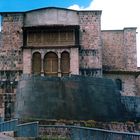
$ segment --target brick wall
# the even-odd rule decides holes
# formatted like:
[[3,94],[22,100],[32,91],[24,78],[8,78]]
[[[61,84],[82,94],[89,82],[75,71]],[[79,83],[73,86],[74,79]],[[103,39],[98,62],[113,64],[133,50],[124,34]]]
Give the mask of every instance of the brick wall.
[[100,23],[101,11],[83,11],[85,12],[80,11],[79,13],[79,17],[80,33],[80,43],[81,47],[80,58],[80,68],[83,69],[98,69],[96,68],[102,69],[102,59],[101,40],[100,35],[101,31]]
[[133,71],[137,70],[137,59],[136,54],[137,56],[136,49],[136,28],[125,28],[124,30],[108,31],[102,31],[102,35],[103,51],[103,68],[107,70],[118,70]]

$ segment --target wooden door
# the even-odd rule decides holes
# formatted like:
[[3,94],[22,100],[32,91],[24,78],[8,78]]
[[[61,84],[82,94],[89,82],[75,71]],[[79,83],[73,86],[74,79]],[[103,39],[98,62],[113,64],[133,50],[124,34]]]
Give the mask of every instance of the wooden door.
[[58,59],[57,54],[53,53],[54,52],[50,52],[46,54],[44,58],[44,74],[50,76],[57,76],[58,74]]

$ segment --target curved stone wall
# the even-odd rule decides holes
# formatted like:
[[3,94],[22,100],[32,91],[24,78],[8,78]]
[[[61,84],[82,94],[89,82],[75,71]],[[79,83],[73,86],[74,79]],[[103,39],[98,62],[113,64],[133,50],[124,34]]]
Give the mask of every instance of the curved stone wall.
[[112,80],[103,78],[95,78],[78,76],[64,77],[61,78],[57,77],[48,77],[34,76],[30,77],[30,76],[23,75],[19,83],[17,91],[16,108],[15,113],[16,111],[16,118],[25,119],[53,119],[88,120],[106,120],[104,121],[111,120],[118,120],[122,118],[124,112],[123,107],[120,102],[120,93],[116,90],[116,86]]

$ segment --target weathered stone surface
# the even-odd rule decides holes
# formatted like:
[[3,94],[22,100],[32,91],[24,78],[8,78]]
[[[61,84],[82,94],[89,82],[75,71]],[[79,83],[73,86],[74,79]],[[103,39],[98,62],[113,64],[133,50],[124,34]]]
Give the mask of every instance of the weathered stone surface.
[[23,119],[37,118],[46,119],[65,119],[88,120],[92,119],[99,120],[120,120],[123,116],[123,108],[120,103],[120,93],[116,90],[115,85],[110,79],[98,78],[86,77],[76,76],[59,78],[57,77],[53,78],[45,77],[39,77],[41,76],[33,77],[24,76],[20,82],[17,90],[16,113],[16,117]]
[[138,76],[136,80],[136,87],[137,91],[136,95],[139,96],[140,96],[140,76]]
[[25,18],[25,26],[29,26],[48,25],[54,24],[52,25],[78,25],[78,16],[77,11],[72,10],[68,10],[61,8],[45,8],[43,9],[42,9],[38,11],[34,10],[26,13]]
[[[88,69],[91,68],[97,68],[102,69],[102,53],[101,46],[102,48],[101,41],[101,28],[100,24],[101,16],[101,11],[85,12],[80,11],[79,13],[79,17],[80,33],[80,43],[82,51],[80,55],[80,68]],[[92,53],[95,52],[97,53]]]
[[136,78],[135,74],[126,74],[128,75],[124,74],[126,73],[122,74],[117,73],[119,74],[113,74],[109,73],[111,74],[104,74],[104,78],[105,77],[115,80],[114,81],[117,79],[121,79],[122,81],[122,87],[121,94],[124,96],[134,96],[138,94],[137,89],[136,82]]
[[0,30],[0,49],[2,46],[2,34]]
[[[122,132],[128,132],[139,133],[140,131],[140,124],[137,122],[126,121],[124,122],[104,122],[92,120],[83,121],[83,120],[78,121],[76,120],[54,120],[56,121],[52,120],[42,120],[41,119],[40,124],[47,125],[59,125],[66,126],[64,125],[78,126],[92,128],[96,128],[108,130]],[[45,134],[47,135],[49,130],[49,132],[54,130],[54,128],[48,128],[48,129],[45,127],[40,127],[39,131],[40,135],[45,135]],[[66,133],[68,129],[64,128],[62,129],[61,127],[59,131],[57,131],[58,129],[56,128],[55,130],[64,136],[66,136],[67,133]]]
[[3,140],[16,140],[14,138],[4,135],[0,133],[0,139]]
[[23,15],[20,13],[14,14],[16,13],[13,13],[9,14],[2,14],[3,19],[2,26],[2,37],[0,51],[0,70],[22,70],[22,53],[21,46],[23,46],[23,38],[22,34],[23,20]]
[[107,70],[116,70],[132,71],[136,71],[137,69],[137,64],[136,41],[136,28],[124,28],[124,30],[118,30],[102,31],[101,36],[102,36],[103,48],[103,60],[102,58],[103,64],[103,68]]
[[125,116],[128,118],[132,120],[138,120],[140,117],[140,97],[130,96],[122,96],[121,99],[121,101],[127,111],[128,113],[129,111],[129,116]]
[[[123,90],[121,91],[122,95],[133,96],[140,95],[139,78],[135,81],[138,75],[134,73],[137,71],[136,48],[136,28],[124,28],[123,30],[119,30],[101,31],[101,11],[75,11],[67,9],[59,8],[45,8],[36,10],[24,12],[5,13],[1,13],[2,19],[2,29],[0,33],[0,76],[2,80],[6,80],[6,84],[15,81],[17,82],[22,72],[26,74],[32,74],[32,54],[35,52],[40,52],[41,56],[41,60],[42,66],[43,64],[43,58],[47,52],[53,52],[57,54],[60,61],[61,53],[66,50],[70,55],[70,74],[75,74],[86,75],[94,77],[101,77],[103,76],[114,79],[119,78],[122,82]],[[79,40],[75,47],[73,46],[67,48],[59,46],[53,48],[46,46],[42,48],[38,47],[28,48],[28,46],[25,46],[27,40],[23,40],[23,35],[25,39],[26,37],[24,30],[26,26],[34,26],[39,29],[41,29],[37,27],[41,26],[45,27],[56,26],[59,28],[59,26],[77,26],[79,32],[76,33]],[[4,100],[0,108],[0,113],[1,117],[5,117],[4,116],[5,109]],[[0,87],[0,93],[4,94],[8,94],[6,89]],[[15,97],[15,86],[14,88],[14,94],[10,94]],[[43,65],[42,67],[41,73],[43,74]],[[116,71],[116,73],[111,73],[111,71]],[[125,73],[120,74],[121,70]],[[60,68],[59,70],[59,77],[60,75]],[[106,71],[107,73],[103,73]],[[129,73],[133,72],[133,74]]]
[[5,49],[19,49],[22,45],[23,47],[23,38],[22,34],[23,20],[23,14],[19,13],[12,13],[10,14],[3,14],[3,16],[2,14],[3,18],[2,27],[3,25],[2,32],[3,36],[2,47]]

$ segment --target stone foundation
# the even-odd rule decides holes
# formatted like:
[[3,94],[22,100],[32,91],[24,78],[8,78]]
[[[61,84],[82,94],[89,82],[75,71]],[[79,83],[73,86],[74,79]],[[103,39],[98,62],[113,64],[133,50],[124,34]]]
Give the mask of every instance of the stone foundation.
[[[49,121],[42,120],[44,121],[40,121],[41,126],[42,124],[45,125],[63,125],[63,126],[67,125],[74,126],[72,125],[77,126],[79,126],[93,128],[97,128],[102,129],[115,131],[126,132],[130,132],[139,133],[140,131],[140,123],[136,122],[126,121],[128,122],[102,122],[91,120],[86,121],[82,120],[84,121],[80,120],[82,121],[72,120],[47,120]],[[44,129],[40,129],[40,133],[45,132],[45,130]]]

